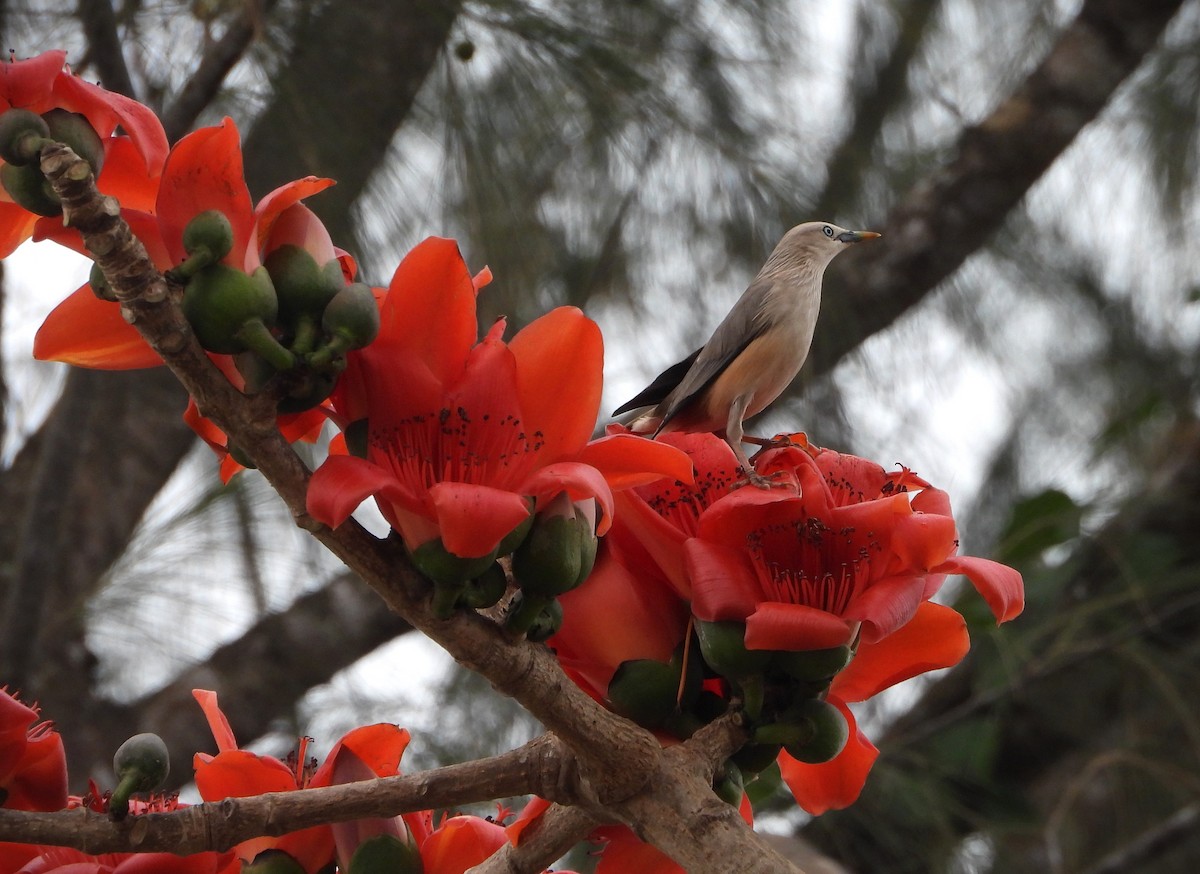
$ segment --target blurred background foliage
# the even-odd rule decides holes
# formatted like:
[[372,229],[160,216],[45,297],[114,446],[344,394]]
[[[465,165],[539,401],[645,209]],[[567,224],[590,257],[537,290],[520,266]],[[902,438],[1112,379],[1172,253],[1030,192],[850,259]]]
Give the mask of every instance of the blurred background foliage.
[[[812,365],[790,394],[756,422],[757,433],[805,429],[816,443],[913,467],[955,498],[965,550],[1013,563],[1024,572],[1030,605],[1022,619],[998,631],[973,595],[962,598],[975,645],[963,666],[886,696],[863,715],[883,753],[858,806],[806,822],[771,785],[756,786],[762,827],[806,839],[850,872],[1193,872],[1200,858],[1200,437],[1197,421],[1200,3],[1153,2],[1171,22],[1104,107],[1029,189],[1014,178],[1012,203],[958,208],[983,194],[953,189],[916,243],[905,208],[949,173],[977,127],[1078,24],[1104,23],[1131,0],[862,0],[840,3],[709,0],[85,0],[0,0],[0,36],[19,58],[63,46],[76,71],[155,106],[174,138],[229,113],[244,131],[247,175],[255,195],[308,172],[340,180],[311,204],[375,284],[385,284],[401,254],[429,233],[458,237],[471,266],[491,265],[497,280],[479,299],[482,324],[504,313],[514,329],[559,303],[584,307],[606,333],[606,410],[703,341],[787,226],[813,217],[886,232],[878,246],[919,252],[889,283],[918,290],[881,322],[854,293],[867,268],[832,268]],[[279,752],[302,732],[328,747],[343,729],[370,720],[398,721],[415,731],[410,768],[507,749],[539,730],[515,706],[453,669],[293,527],[280,504],[252,472],[218,489],[211,457],[178,421],[185,399],[165,372],[73,373],[28,360],[33,328],[85,273],[47,256],[42,243],[4,264],[0,572],[0,679],[39,701],[67,739],[73,780],[104,779],[112,751],[129,734],[152,729],[166,736],[184,776],[193,751],[212,747],[188,689],[215,688],[240,740]],[[951,249],[956,267],[925,289],[919,266]],[[983,211],[989,231],[964,244],[963,216]]]

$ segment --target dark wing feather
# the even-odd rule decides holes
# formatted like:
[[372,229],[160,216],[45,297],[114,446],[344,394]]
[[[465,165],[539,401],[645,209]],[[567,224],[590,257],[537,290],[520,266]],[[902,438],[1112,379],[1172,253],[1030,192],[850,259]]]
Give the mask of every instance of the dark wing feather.
[[683,410],[707,388],[744,349],[766,329],[766,323],[759,317],[774,283],[767,279],[758,279],[750,286],[716,329],[710,339],[694,358],[694,363],[671,393],[669,405],[663,414],[658,431]]
[[641,407],[655,406],[662,402],[681,381],[701,352],[702,346],[686,358],[662,371],[645,389],[613,411],[612,415],[617,416]]

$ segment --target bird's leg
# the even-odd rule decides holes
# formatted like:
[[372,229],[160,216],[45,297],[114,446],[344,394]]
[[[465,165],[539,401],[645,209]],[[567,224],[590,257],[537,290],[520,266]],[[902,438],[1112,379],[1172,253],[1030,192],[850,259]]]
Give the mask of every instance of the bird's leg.
[[736,397],[730,407],[729,415],[725,432],[726,440],[733,451],[740,465],[747,482],[759,488],[770,488],[772,484],[769,478],[763,476],[754,470],[743,445],[743,426],[742,421],[745,410],[752,396],[752,392]]

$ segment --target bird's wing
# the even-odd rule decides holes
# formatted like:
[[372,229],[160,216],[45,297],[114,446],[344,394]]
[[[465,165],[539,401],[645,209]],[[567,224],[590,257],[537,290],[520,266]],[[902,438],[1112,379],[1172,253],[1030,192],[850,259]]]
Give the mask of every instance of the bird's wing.
[[768,279],[758,279],[750,286],[716,329],[710,339],[694,358],[692,365],[671,393],[670,402],[661,419],[660,429],[704,391],[746,347],[766,329],[766,323],[759,318],[774,282]]
[[686,358],[662,371],[645,389],[613,411],[612,415],[617,416],[642,407],[655,406],[662,402],[681,381],[703,349],[702,346]]

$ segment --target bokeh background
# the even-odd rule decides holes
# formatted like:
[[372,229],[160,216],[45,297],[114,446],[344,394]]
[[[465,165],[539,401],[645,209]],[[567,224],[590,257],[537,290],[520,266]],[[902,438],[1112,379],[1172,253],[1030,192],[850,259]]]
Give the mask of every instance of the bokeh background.
[[[0,37],[20,57],[65,47],[75,71],[155,107],[173,139],[230,114],[242,129],[252,193],[312,172],[340,183],[309,202],[374,284],[385,284],[403,252],[428,234],[457,237],[472,268],[490,265],[497,279],[479,299],[482,325],[505,313],[515,328],[560,303],[580,306],[601,324],[606,340],[606,410],[704,340],[788,226],[816,217],[886,235],[841,257],[830,270],[812,359],[790,393],[751,425],[751,433],[804,430],[819,444],[910,467],[952,494],[966,551],[1009,561],[1024,572],[1030,605],[1022,619],[998,631],[972,593],[955,602],[970,620],[974,648],[964,665],[886,696],[863,716],[883,753],[856,807],[808,821],[767,778],[755,787],[761,828],[804,839],[848,872],[1194,872],[1200,862],[1200,442],[1198,422],[1200,7],[1198,0],[470,0],[0,0]],[[27,245],[2,265],[3,368],[0,372],[0,681],[39,701],[65,736],[75,791],[91,776],[107,781],[112,752],[128,734],[154,729],[172,746],[176,785],[186,783],[192,752],[213,746],[189,689],[215,688],[240,740],[279,754],[304,732],[327,749],[343,730],[366,721],[395,721],[415,731],[410,768],[507,749],[539,731],[527,716],[431,648],[292,525],[283,506],[253,472],[220,488],[213,459],[180,420],[186,397],[165,370],[99,374],[31,361],[32,333],[53,304],[85,279],[87,266],[46,244]]]

